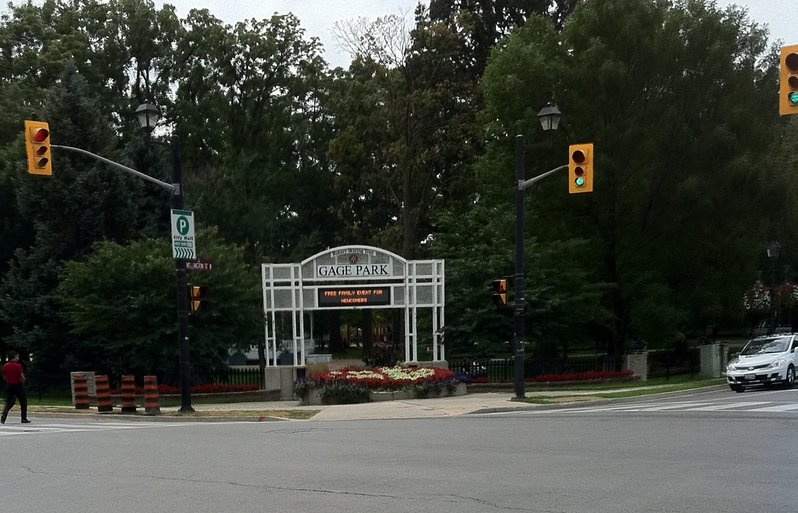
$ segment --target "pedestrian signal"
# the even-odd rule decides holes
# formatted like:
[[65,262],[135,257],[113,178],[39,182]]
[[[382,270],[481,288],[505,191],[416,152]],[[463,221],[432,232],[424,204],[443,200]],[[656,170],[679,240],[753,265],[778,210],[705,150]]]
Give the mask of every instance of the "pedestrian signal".
[[190,292],[190,312],[194,313],[198,312],[204,295],[204,287],[195,285],[189,286]]
[[493,291],[492,298],[496,306],[499,307],[507,306],[509,302],[508,285],[508,279],[498,279],[492,281],[492,289]]

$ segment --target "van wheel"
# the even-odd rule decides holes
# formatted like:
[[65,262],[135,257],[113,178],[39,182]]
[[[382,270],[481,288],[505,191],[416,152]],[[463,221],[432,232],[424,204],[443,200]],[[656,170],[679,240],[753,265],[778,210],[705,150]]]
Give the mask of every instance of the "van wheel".
[[740,393],[744,392],[744,387],[741,385],[729,385],[731,390],[735,392]]

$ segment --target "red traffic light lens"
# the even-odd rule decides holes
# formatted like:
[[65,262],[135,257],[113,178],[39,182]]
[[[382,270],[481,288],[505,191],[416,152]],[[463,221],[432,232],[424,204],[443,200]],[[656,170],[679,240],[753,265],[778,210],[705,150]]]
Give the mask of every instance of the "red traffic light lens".
[[798,72],[798,53],[789,53],[785,59],[785,64],[787,68],[788,68],[790,72]]
[[585,162],[586,158],[585,153],[581,150],[577,150],[572,153],[572,159],[575,163],[580,164]]
[[44,142],[49,136],[49,132],[48,130],[43,128],[39,128],[34,132],[33,141],[39,143]]

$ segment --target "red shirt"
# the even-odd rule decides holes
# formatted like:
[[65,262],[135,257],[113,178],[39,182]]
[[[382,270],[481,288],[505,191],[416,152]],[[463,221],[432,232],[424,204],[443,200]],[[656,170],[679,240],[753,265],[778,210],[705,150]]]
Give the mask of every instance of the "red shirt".
[[3,376],[7,384],[11,385],[20,384],[21,380],[24,370],[22,366],[18,361],[12,360],[5,364],[2,369]]

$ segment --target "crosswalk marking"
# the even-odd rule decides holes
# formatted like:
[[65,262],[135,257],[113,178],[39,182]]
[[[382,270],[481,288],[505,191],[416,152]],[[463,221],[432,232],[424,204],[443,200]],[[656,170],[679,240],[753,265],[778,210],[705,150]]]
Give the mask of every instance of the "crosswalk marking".
[[639,411],[648,411],[646,412],[654,411],[675,410],[679,410],[694,407],[699,407],[708,404],[705,402],[679,402],[673,403],[662,404],[655,406],[651,407],[643,408]]
[[146,424],[139,423],[137,424],[55,424],[47,424],[33,423],[16,426],[7,424],[0,428],[0,436],[5,436],[29,434],[60,433],[87,431],[105,431],[125,429],[136,429],[150,427]]
[[791,404],[787,403],[768,407],[752,409],[746,411],[761,412],[779,412],[794,411],[798,411],[798,403]]
[[739,402],[723,404],[718,404],[714,405],[704,406],[693,408],[687,408],[686,411],[717,411],[742,407],[759,405],[766,404],[770,404],[770,401],[752,401],[750,402]]
[[565,414],[572,415],[610,413],[705,412],[709,413],[738,412],[777,413],[798,412],[798,403],[788,402],[762,401],[746,401],[730,402],[708,401],[670,401],[666,402],[647,402],[598,406],[581,406],[533,409],[513,412],[496,412],[491,415],[523,414],[528,415]]
[[169,427],[190,424],[185,422],[177,423],[149,423],[139,422],[137,423],[106,423],[84,424],[37,423],[27,424],[12,425],[6,424],[0,427],[0,436],[7,436],[27,434],[38,434],[101,431],[122,430],[130,430],[157,427]]

